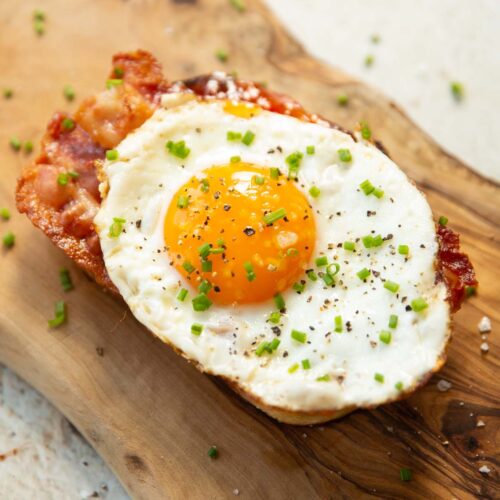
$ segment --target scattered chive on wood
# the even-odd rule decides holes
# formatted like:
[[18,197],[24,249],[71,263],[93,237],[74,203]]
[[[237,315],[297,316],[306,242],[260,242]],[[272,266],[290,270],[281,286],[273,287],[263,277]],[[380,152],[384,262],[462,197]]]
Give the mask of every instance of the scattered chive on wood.
[[411,469],[407,468],[401,468],[400,471],[400,477],[401,481],[406,482],[410,481],[412,478],[412,473]]
[[27,154],[29,154],[33,152],[33,148],[34,148],[32,141],[25,141],[23,145],[24,152]]
[[47,321],[50,328],[55,328],[60,326],[66,322],[66,306],[64,301],[57,301],[55,304],[55,314],[53,319]]
[[229,0],[230,5],[236,10],[240,12],[244,12],[246,9],[246,4],[244,0]]
[[74,90],[72,86],[70,85],[65,85],[63,89],[63,94],[66,99],[66,100],[70,102],[73,101],[76,95]]
[[366,121],[362,121],[361,123],[360,121],[360,130],[362,138],[366,140],[370,140],[372,136],[371,130],[368,125]]
[[10,210],[7,208],[0,208],[0,218],[5,221],[9,220],[11,216]]
[[11,99],[13,96],[13,90],[10,88],[5,88],[3,91],[3,97],[6,99]]
[[218,456],[218,450],[216,446],[215,445],[210,447],[207,453],[210,458],[213,459],[217,458]]
[[348,104],[349,100],[348,96],[345,94],[339,94],[337,97],[337,101],[338,105],[342,106],[346,106]]
[[438,221],[439,225],[444,226],[446,226],[448,223],[448,218],[444,216],[440,216]]
[[74,288],[70,274],[68,269],[64,268],[61,268],[59,273],[60,281],[63,291],[67,292],[73,289]]
[[227,51],[223,49],[219,49],[215,51],[215,56],[220,62],[224,63],[228,61],[229,55]]
[[15,235],[11,232],[10,231],[5,234],[4,235],[2,240],[3,242],[3,246],[6,248],[11,248],[14,246],[15,242]]
[[21,142],[17,137],[12,137],[9,142],[9,143],[11,147],[14,151],[19,151],[21,148],[22,143]]

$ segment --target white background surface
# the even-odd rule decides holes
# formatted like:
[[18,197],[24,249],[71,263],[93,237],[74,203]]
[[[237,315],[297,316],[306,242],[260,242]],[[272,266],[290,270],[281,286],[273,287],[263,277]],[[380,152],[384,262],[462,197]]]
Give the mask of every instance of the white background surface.
[[[495,146],[500,144],[500,52],[498,48],[498,36],[500,32],[500,2],[495,0],[316,0],[268,0],[268,4],[311,53],[377,87],[401,105],[417,123],[447,149],[483,174],[500,180],[500,156]],[[0,455],[16,448],[17,454],[0,461],[0,499],[69,499],[88,498],[96,492],[102,498],[120,500],[128,497],[103,462],[57,410],[8,370],[0,369]],[[465,88],[465,99],[459,103],[453,100],[449,83],[454,80],[462,82]],[[374,63],[370,68],[363,65],[367,54],[374,55]],[[370,40],[373,34],[379,35],[381,41],[376,45]]]

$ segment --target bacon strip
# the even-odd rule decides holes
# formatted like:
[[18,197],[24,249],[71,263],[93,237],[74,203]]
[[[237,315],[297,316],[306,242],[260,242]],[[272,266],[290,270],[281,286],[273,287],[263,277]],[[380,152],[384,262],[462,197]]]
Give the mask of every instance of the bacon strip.
[[[106,149],[114,148],[125,137],[149,118],[159,104],[162,93],[185,91],[206,98],[228,99],[255,103],[265,109],[315,123],[320,122],[348,133],[340,127],[306,111],[301,105],[287,96],[273,92],[258,83],[237,80],[223,73],[216,73],[170,84],[165,80],[159,63],[150,53],[141,50],[130,53],[121,53],[113,56],[113,65],[109,78],[122,80],[121,84],[115,85],[83,101],[73,118],[74,124],[68,128],[64,123],[68,116],[59,112],[54,115],[42,140],[41,154],[24,171],[18,182],[16,197],[18,210],[23,213],[97,282],[114,293],[118,294],[106,271],[98,238],[92,224],[100,203],[95,162],[104,159]],[[438,277],[447,283],[452,310],[457,310],[464,299],[466,286],[476,286],[474,270],[467,256],[459,251],[459,236],[450,229],[439,226],[438,233],[440,248],[438,255]],[[64,186],[58,182],[59,174],[72,174]]]

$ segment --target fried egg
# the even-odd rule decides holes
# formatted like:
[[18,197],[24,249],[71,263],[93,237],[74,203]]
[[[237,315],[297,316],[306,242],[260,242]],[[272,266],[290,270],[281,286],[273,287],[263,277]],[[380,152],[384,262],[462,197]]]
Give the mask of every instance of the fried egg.
[[310,123],[261,109],[257,106],[221,100],[203,101],[181,94],[164,95],[163,106],[137,130],[124,139],[102,167],[103,202],[95,221],[108,274],[137,319],[159,337],[204,371],[225,378],[246,397],[272,415],[279,411],[310,415],[308,422],[323,421],[355,408],[371,407],[394,400],[413,390],[442,364],[449,335],[449,310],[445,283],[436,280],[435,262],[438,246],[432,212],[424,197],[398,166],[370,143],[320,123]]

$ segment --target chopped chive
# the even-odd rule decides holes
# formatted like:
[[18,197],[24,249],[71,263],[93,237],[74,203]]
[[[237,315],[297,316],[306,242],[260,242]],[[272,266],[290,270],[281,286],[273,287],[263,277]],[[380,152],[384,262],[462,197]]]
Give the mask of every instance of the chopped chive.
[[273,311],[269,316],[268,320],[269,320],[270,323],[277,324],[280,322],[281,318],[281,313],[278,311]]
[[183,303],[188,294],[188,290],[184,288],[181,288],[178,293],[176,298]]
[[106,87],[107,89],[111,89],[119,86],[123,84],[123,80],[121,79],[108,79],[106,82]]
[[61,268],[59,273],[61,286],[65,292],[72,290],[74,288],[70,274],[68,269],[64,268]]
[[221,247],[217,248],[211,248],[210,253],[211,254],[221,254],[225,252],[225,248]]
[[309,190],[309,194],[314,198],[320,197],[319,196],[321,192],[320,189],[316,186],[312,186]]
[[259,357],[263,355],[264,353],[268,348],[269,343],[266,341],[262,341],[257,347],[255,351],[255,355]]
[[224,239],[220,238],[216,240],[216,242],[219,247],[224,247],[225,244]]
[[207,310],[212,304],[211,300],[204,294],[202,293],[192,299],[192,305],[194,310],[199,312]]
[[311,281],[316,281],[318,280],[318,276],[316,274],[313,270],[310,270],[306,272],[306,274]]
[[375,188],[372,194],[379,199],[383,197],[384,193],[384,191],[383,190],[379,188]]
[[299,365],[300,364],[296,363],[292,365],[288,368],[288,372],[290,373],[293,373],[297,371],[299,367]]
[[400,477],[401,481],[407,482],[411,480],[412,478],[412,473],[411,469],[407,468],[401,468],[400,471]]
[[57,301],[55,304],[55,315],[54,319],[48,320],[48,324],[50,328],[55,328],[65,323],[66,319],[66,306],[64,301]]
[[342,149],[338,149],[337,153],[341,162],[348,163],[352,161],[352,155],[349,149],[345,148],[340,148]]
[[378,44],[380,41],[380,36],[378,34],[374,34],[372,36],[371,34],[370,40],[373,42],[371,43]]
[[326,271],[329,276],[333,277],[338,273],[340,269],[340,265],[338,263],[334,262],[334,263],[328,265]]
[[289,167],[288,177],[291,179],[296,179],[298,172],[303,156],[302,152],[294,152],[287,156],[285,160]]
[[370,235],[368,235],[361,238],[364,246],[366,247],[364,248],[369,248],[373,247],[373,237]]
[[327,256],[320,256],[315,259],[315,262],[316,266],[320,267],[325,266],[328,264],[328,260]]
[[455,81],[450,83],[450,89],[454,98],[457,102],[459,102],[463,99],[464,95],[464,88],[462,84],[459,82]]
[[281,209],[276,210],[273,212],[268,213],[264,215],[264,222],[268,225],[270,225],[282,218],[286,217],[286,210],[283,208],[279,208]]
[[400,381],[399,381],[395,384],[395,388],[399,391],[401,391],[403,388],[403,383]]
[[349,99],[347,95],[345,94],[339,94],[337,97],[337,103],[341,106],[346,106],[348,103]]
[[390,328],[394,329],[397,327],[398,323],[398,316],[393,314],[391,316],[390,314],[388,325]]
[[73,101],[76,95],[74,90],[72,86],[70,85],[66,85],[63,89],[63,94],[66,99],[67,100],[71,102],[72,101]]
[[183,209],[187,208],[189,204],[189,201],[188,196],[179,195],[177,202],[177,207]]
[[380,332],[379,336],[379,340],[384,343],[389,345],[392,339],[392,333],[389,331],[384,330]]
[[439,225],[444,226],[446,226],[448,222],[448,218],[444,216],[440,216],[438,221]]
[[70,118],[67,117],[62,120],[61,125],[62,129],[66,131],[70,131],[74,129],[75,127],[75,121]]
[[36,33],[40,36],[44,34],[45,32],[45,23],[43,20],[39,19],[35,19],[33,22],[33,26]]
[[78,172],[70,171],[69,173],[68,171],[68,176],[74,179],[77,179],[79,177],[79,173]]
[[316,378],[316,381],[323,382],[331,381],[330,380],[330,376],[327,374],[324,375]]
[[3,243],[4,247],[8,248],[12,248],[14,246],[15,242],[15,235],[11,232],[10,231],[3,235]]
[[336,333],[341,333],[343,330],[343,325],[342,316],[339,315],[334,318],[335,330]]
[[123,229],[123,225],[126,221],[125,219],[121,218],[115,217],[109,229],[109,233],[108,235],[113,238],[117,238],[122,233]]
[[228,131],[226,135],[227,140],[230,141],[237,141],[241,140],[242,136],[242,135],[240,132]]
[[368,125],[367,122],[363,121],[360,124],[360,129],[362,138],[366,140],[367,140],[371,139],[372,135],[371,130]]
[[23,147],[25,153],[30,154],[33,150],[33,145],[32,141],[25,141]]
[[113,149],[106,151],[106,159],[110,161],[114,161],[117,160],[119,155],[117,150]]
[[285,302],[281,294],[279,293],[274,296],[274,300],[276,307],[278,310],[279,311],[283,311],[285,308],[286,307]]
[[300,254],[299,253],[298,249],[294,248],[288,248],[286,253],[288,257],[296,257]]
[[190,274],[195,270],[195,268],[192,264],[192,263],[186,260],[186,261],[183,262],[182,266],[184,270]]
[[254,183],[258,185],[263,185],[265,181],[265,178],[261,176],[255,175],[253,178]]
[[213,458],[217,458],[219,455],[219,451],[217,450],[217,446],[210,446],[207,453],[208,456],[213,459]]
[[169,153],[181,159],[186,159],[189,154],[191,150],[186,145],[184,140],[181,140],[175,143],[172,141],[168,141],[166,144],[166,148],[168,149]]
[[244,263],[244,267],[246,271],[247,274],[246,275],[248,281],[253,281],[256,277],[256,275],[253,269],[252,263],[248,261]]
[[202,260],[201,264],[201,268],[202,272],[212,272],[212,262],[207,260]]
[[279,179],[280,173],[279,169],[275,167],[271,167],[270,170],[270,175],[271,179],[275,180]]
[[301,361],[302,368],[306,370],[310,369],[311,367],[311,365],[309,359],[305,359]]
[[215,57],[221,62],[223,63],[227,62],[229,55],[227,50],[222,49],[218,49],[215,53]]
[[306,153],[309,155],[314,155],[315,153],[315,147],[314,145],[310,145],[306,147]]
[[364,281],[370,276],[371,272],[366,268],[364,268],[358,272],[357,273],[358,278],[363,281]]
[[393,293],[396,293],[399,289],[400,285],[394,282],[387,280],[384,284],[384,288],[388,290]]
[[398,253],[402,255],[408,255],[409,253],[409,246],[407,245],[399,245],[398,248]]
[[115,67],[113,70],[113,75],[118,78],[120,79],[121,78],[124,76],[124,69],[120,67]]
[[244,12],[246,9],[246,5],[244,0],[229,0],[230,5],[236,10],[240,12]]
[[372,193],[375,189],[375,188],[367,178],[366,180],[362,182],[359,186],[363,191],[366,196],[367,194],[367,196]]
[[345,241],[343,244],[343,248],[346,250],[354,252],[355,250],[355,243],[350,241]]
[[6,208],[0,208],[0,218],[6,221],[10,219],[11,215],[10,210]]
[[212,286],[208,280],[202,280],[198,288],[199,292],[205,294],[207,294],[210,290],[212,287]]
[[375,373],[374,378],[377,382],[382,383],[384,383],[384,375],[380,373]]
[[333,276],[327,273],[319,273],[324,282],[327,286],[331,286],[333,285],[335,281]]
[[13,94],[13,90],[10,88],[5,88],[3,91],[3,95],[5,99],[9,99],[12,98]]
[[279,346],[280,345],[280,341],[278,338],[274,338],[269,344],[268,346],[268,350],[269,350],[272,352],[276,350]]
[[378,235],[374,237],[372,241],[372,246],[374,247],[378,247],[382,245],[384,241],[384,240],[381,235]]
[[57,183],[61,186],[65,186],[67,185],[69,181],[69,177],[68,173],[64,172],[57,175]]
[[365,66],[369,67],[373,65],[374,61],[374,56],[370,54],[366,56],[364,62]]
[[428,307],[428,305],[424,298],[420,298],[422,297],[412,300],[411,305],[412,309],[416,312],[420,312],[424,310]]
[[211,244],[207,243],[205,243],[198,247],[198,251],[199,255],[203,258],[206,258],[210,253],[211,248]]
[[17,137],[12,137],[9,142],[9,143],[11,147],[14,151],[19,151],[21,148],[22,143],[21,142]]
[[251,131],[247,131],[243,136],[241,140],[242,143],[248,146],[250,146],[253,142],[255,138],[255,134]]
[[230,163],[239,163],[241,161],[241,157],[239,156],[232,156],[230,159]]
[[301,343],[305,343],[307,339],[307,334],[303,332],[293,329],[292,328],[291,334],[291,338]]
[[193,323],[191,326],[191,332],[192,334],[197,336],[201,335],[201,334],[203,330],[203,325],[202,325],[199,323]]
[[209,191],[209,181],[206,179],[201,179],[200,184],[201,184],[201,188],[202,192],[206,192],[205,193]]
[[33,13],[33,19],[39,21],[45,21],[45,12],[39,9],[36,9]]
[[296,292],[301,293],[305,290],[305,284],[300,282],[295,282],[292,287]]
[[[470,296],[476,295],[477,289],[476,291],[476,287],[472,286],[466,286],[465,289],[465,294],[467,298],[472,297]],[[0,217],[1,215],[1,210],[0,212]]]

